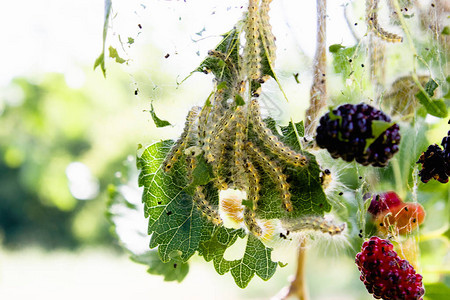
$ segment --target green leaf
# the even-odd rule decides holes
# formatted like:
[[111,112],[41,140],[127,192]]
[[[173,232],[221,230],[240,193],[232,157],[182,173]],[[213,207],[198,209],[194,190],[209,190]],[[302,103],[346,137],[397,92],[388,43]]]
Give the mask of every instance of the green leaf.
[[[283,134],[283,141],[285,144],[292,145],[292,149],[297,151],[301,150],[301,146],[299,143],[292,121],[291,120],[287,126],[280,126],[281,130]],[[304,136],[304,126],[303,121],[299,121],[301,122],[295,123],[295,128],[300,138]]]
[[443,300],[447,299],[450,294],[450,287],[447,285],[441,282],[437,282],[435,283],[425,284],[425,296],[424,294],[425,299],[430,300]]
[[198,157],[197,155],[197,164],[195,168],[192,173],[193,180],[191,184],[192,186],[205,185],[209,183],[212,180],[213,176],[212,169],[211,165],[207,163],[203,155],[199,155]]
[[238,94],[236,94],[235,97],[235,101],[237,106],[241,106],[245,105],[245,102],[243,98]]
[[114,58],[117,63],[121,64],[125,62],[126,62],[126,60],[120,57],[117,51],[114,47],[110,46],[109,49],[109,57]]
[[147,273],[154,275],[161,275],[164,277],[164,281],[174,281],[181,282],[185,278],[189,271],[189,264],[173,259],[168,262],[162,262],[158,255],[157,251],[149,251],[145,253],[138,255],[133,255],[130,257],[132,261],[141,264],[148,266]]
[[199,255],[203,256],[206,261],[213,261],[213,264],[218,274],[222,275],[230,271],[231,266],[230,262],[224,259],[224,254],[226,249],[235,243],[238,237],[243,238],[245,235],[245,231],[241,229],[231,229],[223,227],[219,227],[209,240],[200,243],[199,251]]
[[343,48],[339,47],[334,47],[335,52],[329,51],[332,53],[333,57],[333,66],[336,73],[341,73],[345,76],[348,76],[351,72],[351,65],[349,61],[350,59],[354,54],[356,50],[356,46],[352,46],[354,47]]
[[431,97],[435,96],[434,95],[434,92],[438,86],[437,82],[434,79],[430,78],[430,80],[426,83],[424,88],[425,88],[426,93]]
[[103,74],[106,79],[106,71],[104,59],[105,47],[108,28],[109,24],[109,20],[111,11],[111,7],[112,3],[111,0],[105,0],[104,4],[105,8],[105,14],[103,28],[103,35],[102,52],[96,60],[94,64],[94,71],[98,65],[99,67],[100,65]]
[[445,26],[442,31],[441,34],[444,35],[450,35],[450,28],[449,26]]
[[157,116],[155,112],[152,104],[151,103],[151,108],[150,113],[153,120],[156,126],[156,127],[160,128],[161,127],[165,127],[171,125],[171,123],[165,120],[163,120],[158,117]]
[[173,141],[163,141],[151,145],[144,150],[141,156],[137,158],[137,166],[141,171],[139,178],[139,186],[144,186],[143,199],[145,207],[144,213],[149,219],[148,233],[151,234],[150,248],[158,247],[158,252],[163,262],[169,262],[174,255],[179,256],[181,261],[186,262],[194,253],[198,248],[201,237],[204,222],[199,211],[194,207],[191,195],[187,193],[184,189],[187,183],[184,169],[176,163],[172,171],[173,175],[167,174],[162,170],[161,165],[170,148],[173,144]]
[[336,53],[341,49],[346,47],[341,45],[343,44],[332,44],[334,45],[330,45],[329,48],[329,52],[332,53]]
[[443,118],[447,117],[448,109],[443,99],[432,99],[435,90],[438,86],[437,82],[431,78],[426,84],[424,88],[425,92],[424,91],[420,91],[415,95],[418,99],[421,104],[425,107],[428,113],[434,116],[438,117]]
[[94,71],[99,65],[101,68],[102,72],[105,78],[106,76],[106,71],[104,57],[104,52],[102,52],[96,60],[94,64]]
[[134,43],[135,42],[134,38],[130,37],[128,37],[128,42],[126,42],[130,45]]
[[365,152],[370,146],[376,140],[389,128],[395,124],[394,122],[387,122],[379,120],[373,120],[371,126],[372,134],[372,138],[370,138],[366,139],[366,143],[364,151]]
[[248,236],[247,244],[243,258],[239,260],[231,261],[231,273],[237,285],[241,288],[245,288],[248,284],[255,274],[265,281],[271,278],[275,272],[278,264],[271,260],[271,255],[272,249],[265,247],[261,241],[252,235]]
[[243,230],[228,229],[223,227],[214,234],[212,239],[201,244],[199,253],[208,261],[213,260],[214,266],[217,272],[222,275],[230,271],[237,285],[242,288],[246,287],[255,274],[265,281],[272,277],[276,270],[278,263],[271,260],[271,255],[272,249],[267,247],[258,239],[254,235],[249,235],[244,255],[242,259],[231,261],[226,260],[223,256],[227,248],[234,244],[238,237],[242,238],[244,234]]

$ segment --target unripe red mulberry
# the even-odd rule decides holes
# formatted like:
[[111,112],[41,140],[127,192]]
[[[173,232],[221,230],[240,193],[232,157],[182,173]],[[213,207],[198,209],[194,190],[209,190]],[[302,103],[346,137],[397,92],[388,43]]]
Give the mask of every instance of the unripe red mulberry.
[[388,240],[384,240],[377,237],[371,237],[369,241],[364,242],[362,246],[362,251],[356,255],[356,263],[361,273],[360,279],[363,281],[368,291],[377,299],[381,298],[387,300],[396,300],[400,299],[409,300],[416,300],[421,299],[424,294],[424,289],[422,285],[422,276],[416,273],[414,269],[407,260],[402,260],[393,249],[393,245]]

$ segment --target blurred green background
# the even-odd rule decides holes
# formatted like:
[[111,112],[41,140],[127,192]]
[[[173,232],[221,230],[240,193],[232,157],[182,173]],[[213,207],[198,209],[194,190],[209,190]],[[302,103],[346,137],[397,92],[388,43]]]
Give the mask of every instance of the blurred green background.
[[[221,276],[215,273],[212,265],[196,258],[185,281],[181,284],[164,282],[160,277],[148,275],[143,266],[131,262],[117,241],[116,234],[107,219],[108,185],[127,183],[129,178],[133,179],[133,159],[139,144],[146,145],[156,140],[176,137],[183,125],[184,116],[192,105],[204,103],[212,87],[211,78],[196,73],[182,85],[178,85],[200,62],[206,54],[220,39],[220,34],[229,30],[242,14],[246,1],[184,3],[180,1],[114,1],[113,17],[107,43],[118,49],[125,62],[118,64],[112,59],[106,60],[107,74],[106,80],[99,69],[93,72],[93,63],[101,51],[104,1],[27,1],[0,4],[0,34],[5,42],[0,49],[2,64],[0,68],[0,299],[94,299],[99,297],[113,299],[268,299],[286,285],[295,268],[295,248],[293,244],[280,254],[284,261],[293,262],[279,270],[268,283],[255,278],[246,290],[237,289],[230,275]],[[301,120],[308,103],[311,65],[315,37],[310,29],[314,24],[314,1],[309,1],[301,9],[293,10],[289,1],[280,1],[275,8],[275,21],[286,27],[273,27],[279,43],[280,79],[287,94],[297,100],[286,104],[275,84],[269,88],[268,96],[278,100],[280,111],[299,112],[294,114],[281,113],[275,117],[283,123],[291,117],[296,121]],[[359,274],[345,246],[333,243],[324,250],[313,243],[308,262],[308,282],[313,299],[372,299],[358,279]],[[344,1],[337,1],[329,6],[332,32],[328,44],[341,43],[352,46],[355,42],[342,18]],[[434,183],[423,191],[424,199],[440,218],[447,214],[449,191],[441,185]],[[152,122],[149,111],[152,101],[158,116],[171,122],[173,126],[158,130]],[[428,140],[437,143],[445,130],[445,122],[432,124]],[[300,85],[292,75],[300,71]],[[432,255],[424,255],[432,264],[436,264]],[[340,79],[330,81],[331,91]],[[429,231],[439,229],[440,224],[434,224]]]

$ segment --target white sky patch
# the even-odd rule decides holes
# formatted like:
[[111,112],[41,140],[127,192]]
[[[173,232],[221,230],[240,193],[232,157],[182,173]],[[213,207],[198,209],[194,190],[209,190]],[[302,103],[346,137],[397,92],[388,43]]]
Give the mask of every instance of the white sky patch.
[[67,166],[66,171],[66,175],[68,179],[69,183],[69,189],[73,197],[80,200],[92,200],[98,195],[99,191],[99,185],[98,181],[92,174],[90,170],[87,166],[80,162],[72,162]]

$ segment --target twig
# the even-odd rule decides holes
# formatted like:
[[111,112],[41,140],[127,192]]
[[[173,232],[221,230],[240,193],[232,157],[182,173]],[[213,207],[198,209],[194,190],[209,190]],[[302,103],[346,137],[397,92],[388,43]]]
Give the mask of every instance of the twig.
[[291,282],[288,293],[284,299],[286,299],[289,297],[295,297],[300,300],[308,300],[309,298],[306,282],[305,270],[306,258],[306,238],[301,241],[298,252],[297,268],[294,280]]

